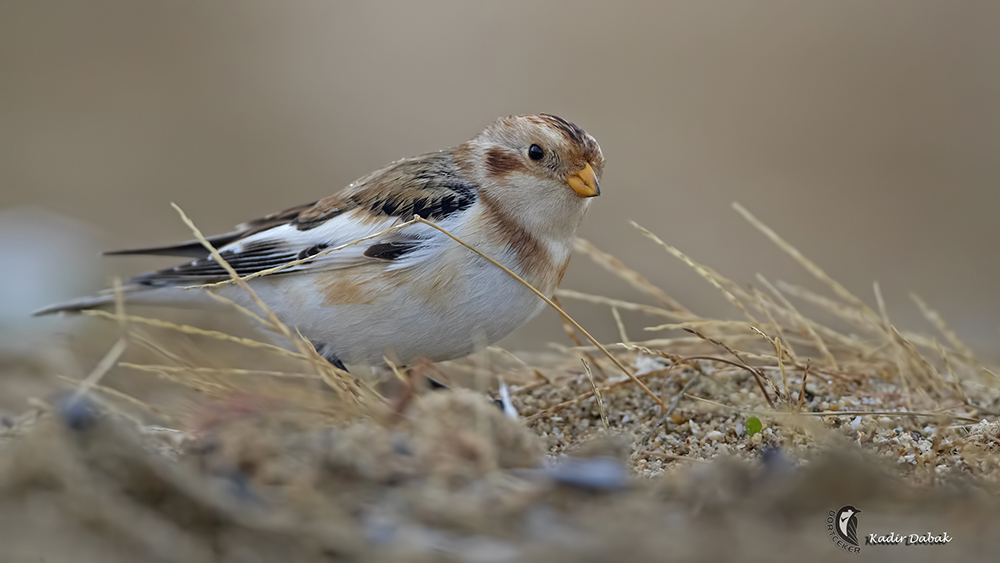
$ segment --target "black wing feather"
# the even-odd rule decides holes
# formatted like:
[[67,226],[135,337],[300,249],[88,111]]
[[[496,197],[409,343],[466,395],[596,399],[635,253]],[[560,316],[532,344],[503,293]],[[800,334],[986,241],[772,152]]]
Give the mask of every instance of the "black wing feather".
[[[254,244],[250,244],[239,250],[228,249],[220,251],[220,255],[241,277],[282,265],[297,259],[297,253],[275,242],[262,242]],[[170,284],[187,281],[206,281],[229,278],[229,274],[222,265],[209,256],[188,263],[157,271],[142,274],[131,279],[131,282],[154,286]]]
[[[202,258],[209,256],[209,252],[197,239],[178,244],[111,251],[102,252],[107,256],[130,255],[151,255]],[[216,249],[229,244],[245,236],[242,232],[234,231],[232,232],[206,238]]]

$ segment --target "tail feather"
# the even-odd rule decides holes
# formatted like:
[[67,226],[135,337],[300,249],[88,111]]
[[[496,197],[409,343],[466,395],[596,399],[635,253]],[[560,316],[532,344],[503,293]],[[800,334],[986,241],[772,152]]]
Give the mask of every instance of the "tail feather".
[[33,312],[31,316],[42,316],[60,313],[78,313],[85,310],[98,309],[113,306],[115,301],[115,297],[113,293],[103,293],[98,295],[79,298],[54,304],[43,308]]
[[[204,308],[219,304],[218,302],[210,299],[201,291],[181,291],[174,287],[153,287],[137,283],[135,284],[126,284],[122,289],[126,303],[130,305],[157,306],[166,306],[176,308]],[[75,299],[50,305],[34,312],[32,316],[41,316],[59,313],[78,313],[82,311],[96,309],[110,309],[114,307],[115,301],[115,294],[110,290],[106,290],[94,295]]]
[[[106,256],[149,255],[186,257],[195,259],[204,258],[211,255],[200,241],[194,240],[178,244],[150,247],[117,250],[102,252]],[[218,248],[226,245],[240,238],[243,234],[239,232],[231,232],[206,238],[214,247]]]

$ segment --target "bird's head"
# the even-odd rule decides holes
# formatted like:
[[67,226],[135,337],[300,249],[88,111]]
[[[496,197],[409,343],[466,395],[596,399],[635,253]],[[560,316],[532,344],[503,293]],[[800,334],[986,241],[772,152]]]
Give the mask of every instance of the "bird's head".
[[536,212],[538,217],[523,217],[529,223],[547,218],[558,223],[562,219],[581,218],[591,199],[601,194],[599,182],[604,166],[604,157],[595,139],[578,126],[552,115],[538,114],[500,118],[489,126],[479,135],[459,148],[456,155],[487,197],[503,203],[505,207],[525,213]]

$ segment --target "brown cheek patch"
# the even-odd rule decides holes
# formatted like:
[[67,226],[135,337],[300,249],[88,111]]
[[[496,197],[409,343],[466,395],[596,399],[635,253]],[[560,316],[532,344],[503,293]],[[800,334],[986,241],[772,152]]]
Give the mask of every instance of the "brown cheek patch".
[[522,163],[516,156],[497,148],[491,148],[486,153],[485,165],[488,174],[492,177],[497,178],[504,177],[513,172],[525,169]]

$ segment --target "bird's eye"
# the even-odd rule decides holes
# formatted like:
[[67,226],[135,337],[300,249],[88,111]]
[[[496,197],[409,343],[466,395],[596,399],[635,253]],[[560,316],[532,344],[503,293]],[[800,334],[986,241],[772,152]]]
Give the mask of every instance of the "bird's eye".
[[534,144],[529,147],[528,154],[529,158],[536,161],[540,160],[544,157],[544,153],[543,149],[536,144]]

